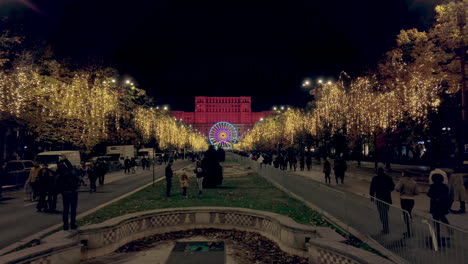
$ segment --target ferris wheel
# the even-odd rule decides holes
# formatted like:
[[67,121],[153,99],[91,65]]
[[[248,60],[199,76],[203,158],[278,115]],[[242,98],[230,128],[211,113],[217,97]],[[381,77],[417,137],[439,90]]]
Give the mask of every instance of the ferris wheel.
[[237,143],[238,138],[238,134],[236,129],[231,123],[225,122],[218,122],[211,127],[209,134],[209,139],[212,145],[224,148],[229,149],[233,147],[233,144]]

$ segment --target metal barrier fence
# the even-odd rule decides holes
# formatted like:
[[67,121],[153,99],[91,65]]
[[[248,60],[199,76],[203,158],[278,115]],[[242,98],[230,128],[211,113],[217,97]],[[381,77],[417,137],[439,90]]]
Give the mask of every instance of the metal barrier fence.
[[[372,238],[384,247],[408,262],[417,264],[436,263],[468,263],[468,232],[452,226],[413,213],[411,217],[408,212],[403,210],[399,207],[371,197],[335,189],[316,181],[286,170],[281,170],[269,165],[264,165],[250,159],[237,155],[233,155],[238,161],[248,165],[263,177],[278,184],[325,211],[345,224],[344,229],[353,228],[362,234]],[[398,206],[400,201],[394,201]]]

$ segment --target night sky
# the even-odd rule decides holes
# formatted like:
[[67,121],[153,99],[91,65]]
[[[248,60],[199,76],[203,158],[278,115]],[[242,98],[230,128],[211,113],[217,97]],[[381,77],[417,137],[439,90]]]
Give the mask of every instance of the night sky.
[[308,100],[307,92],[301,89],[301,82],[305,77],[335,79],[344,70],[354,77],[372,68],[395,43],[395,37],[401,29],[417,28],[426,29],[432,22],[433,8],[441,0],[366,0],[356,1],[342,0],[314,1],[310,0],[258,1],[152,0],[130,0],[0,0],[0,16],[8,18],[8,22],[17,26],[30,41],[41,40],[52,47],[59,58],[68,58],[72,61],[95,60],[118,69],[121,74],[132,78],[161,104],[170,104],[173,110],[193,110],[193,97],[198,95],[213,96],[253,96],[253,107],[256,111],[270,109],[273,105],[286,104],[301,106]]

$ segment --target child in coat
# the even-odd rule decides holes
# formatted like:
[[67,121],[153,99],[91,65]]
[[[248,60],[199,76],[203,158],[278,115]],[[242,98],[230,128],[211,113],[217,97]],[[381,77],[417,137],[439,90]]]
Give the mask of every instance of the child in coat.
[[189,185],[189,182],[187,174],[184,172],[180,175],[179,179],[180,185],[183,190],[183,192],[182,196],[185,196],[183,197],[188,198],[187,193],[187,189]]

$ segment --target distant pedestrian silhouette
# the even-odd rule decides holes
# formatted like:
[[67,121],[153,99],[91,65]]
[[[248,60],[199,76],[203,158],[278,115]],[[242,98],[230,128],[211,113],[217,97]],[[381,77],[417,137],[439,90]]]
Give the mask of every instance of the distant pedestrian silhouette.
[[323,171],[325,178],[325,182],[329,184],[331,184],[331,180],[330,176],[331,172],[331,165],[327,158],[325,156],[325,160],[323,166]]

